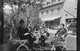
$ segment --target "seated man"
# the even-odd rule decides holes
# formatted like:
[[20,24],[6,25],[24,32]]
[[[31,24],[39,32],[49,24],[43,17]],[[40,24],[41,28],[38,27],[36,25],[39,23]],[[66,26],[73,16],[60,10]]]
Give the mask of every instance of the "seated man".
[[[35,39],[34,38],[33,36],[32,38],[32,33],[31,32],[26,26],[26,28],[22,25],[24,25],[24,21],[22,20],[20,20],[19,24],[20,22],[20,26],[16,29],[18,30],[18,34],[19,38],[25,40],[23,39],[28,39],[29,43],[29,48],[33,49],[31,48],[33,48],[33,43]],[[29,34],[26,34],[27,33]]]
[[16,29],[18,30],[18,35],[20,39],[26,39],[26,36],[24,34],[29,32],[29,29],[24,27],[24,21],[22,20],[20,20],[19,24],[20,22],[20,26]]

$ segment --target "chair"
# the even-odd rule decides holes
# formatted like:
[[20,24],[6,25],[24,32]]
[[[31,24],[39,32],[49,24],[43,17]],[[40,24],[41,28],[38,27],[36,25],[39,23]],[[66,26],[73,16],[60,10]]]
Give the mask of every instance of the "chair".
[[51,50],[55,50],[54,51],[57,49],[54,47],[62,47],[62,49],[63,51],[66,47],[67,49],[65,42],[67,42],[63,40],[62,41],[60,37],[54,37],[55,40],[51,43],[53,44]]
[[[19,41],[20,45],[17,49],[17,51],[21,48],[19,47],[23,47],[22,46],[26,48],[28,51],[28,46],[25,44],[29,41],[26,39],[20,39],[19,37]],[[26,33],[25,35],[27,35]]]

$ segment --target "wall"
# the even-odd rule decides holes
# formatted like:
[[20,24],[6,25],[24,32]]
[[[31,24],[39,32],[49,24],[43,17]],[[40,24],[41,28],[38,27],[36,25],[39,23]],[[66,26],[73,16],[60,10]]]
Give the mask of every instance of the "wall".
[[[67,18],[74,18],[74,17],[77,18],[77,0],[66,0],[63,7],[63,9],[61,14],[62,14],[61,23],[64,23],[66,25],[65,19],[67,19]],[[65,9],[67,12],[65,12]],[[67,16],[66,15],[67,14]],[[67,12],[68,12],[68,13]],[[66,27],[66,26],[65,27]]]
[[[66,1],[64,0],[47,0],[44,2],[42,3],[46,5],[42,6],[45,7],[56,4]],[[49,2],[48,4],[46,3]]]
[[[63,3],[57,5],[55,5],[44,9],[40,10],[39,16],[41,19],[46,18],[53,17],[60,16],[62,11],[63,5]],[[60,9],[61,10],[58,9],[59,7]],[[51,9],[53,9],[53,13],[52,10]],[[47,12],[48,9],[48,14]],[[43,11],[43,15],[42,13]]]

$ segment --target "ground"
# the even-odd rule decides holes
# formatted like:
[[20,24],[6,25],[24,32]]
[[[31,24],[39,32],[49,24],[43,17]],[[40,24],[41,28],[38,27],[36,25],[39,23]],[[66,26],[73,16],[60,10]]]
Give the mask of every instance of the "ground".
[[[72,35],[68,35],[66,38],[66,46],[68,50],[76,50],[76,36]],[[16,44],[6,43],[2,45],[0,45],[0,51],[12,51],[16,51],[17,47],[21,44]],[[54,40],[53,36],[54,38],[54,34],[52,33],[51,33],[48,39],[48,40],[45,41],[45,42],[50,44],[50,42]],[[43,49],[50,50],[52,46],[53,45],[47,45],[49,46],[41,48],[39,49]],[[53,30],[53,32],[54,32],[54,31]],[[5,50],[3,50],[3,49],[4,49]],[[23,51],[24,51],[24,50],[23,49]]]

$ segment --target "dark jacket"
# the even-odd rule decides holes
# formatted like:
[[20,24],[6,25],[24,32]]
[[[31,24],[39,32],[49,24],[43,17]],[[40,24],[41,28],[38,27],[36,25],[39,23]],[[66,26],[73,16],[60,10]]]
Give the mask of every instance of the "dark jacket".
[[67,31],[65,28],[60,28],[55,35],[65,35]]
[[25,33],[29,32],[29,29],[28,28],[24,28],[20,26],[17,28],[18,32],[18,36],[21,38],[23,38]]
[[[30,43],[31,42],[32,42],[36,40],[36,37],[32,35],[34,34],[31,33],[31,31],[28,31],[30,30],[26,27],[27,28],[22,28],[21,26],[17,28],[18,30],[18,35],[20,39],[28,39]],[[28,35],[23,35],[26,33],[30,33]],[[33,37],[32,38],[32,36],[33,36]]]

